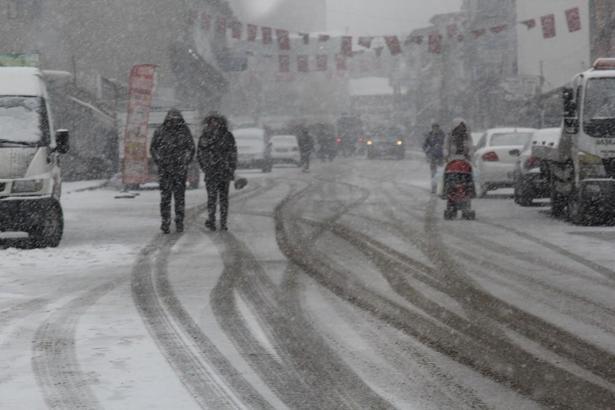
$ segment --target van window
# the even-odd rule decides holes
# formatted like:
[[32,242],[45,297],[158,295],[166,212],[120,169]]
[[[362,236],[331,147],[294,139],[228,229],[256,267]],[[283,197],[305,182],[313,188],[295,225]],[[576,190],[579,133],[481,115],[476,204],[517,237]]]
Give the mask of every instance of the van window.
[[0,99],[0,140],[7,142],[28,143],[36,144],[43,143],[48,143],[49,135],[49,126],[46,115],[46,107],[43,99],[39,97],[9,96],[2,96]]

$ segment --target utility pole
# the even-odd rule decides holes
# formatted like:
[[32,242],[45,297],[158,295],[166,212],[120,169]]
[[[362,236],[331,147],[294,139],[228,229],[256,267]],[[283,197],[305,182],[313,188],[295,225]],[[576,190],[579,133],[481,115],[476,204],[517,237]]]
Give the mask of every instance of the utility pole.
[[538,95],[539,106],[540,118],[540,128],[545,128],[545,116],[544,101],[543,97],[545,81],[544,70],[544,62],[542,59],[540,62],[540,73]]

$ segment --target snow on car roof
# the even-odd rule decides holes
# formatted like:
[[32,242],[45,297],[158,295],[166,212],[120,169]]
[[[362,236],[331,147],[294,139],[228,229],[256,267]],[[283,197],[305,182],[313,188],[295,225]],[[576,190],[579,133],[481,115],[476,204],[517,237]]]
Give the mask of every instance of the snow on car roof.
[[297,142],[297,137],[293,135],[274,135],[276,136],[272,136],[271,139],[272,141],[289,142]]
[[30,67],[0,67],[0,95],[38,96],[44,96],[45,90],[41,72],[38,69]]
[[233,131],[234,136],[237,138],[262,138],[265,136],[265,132],[263,129],[257,128],[245,128],[241,129],[238,129]]
[[533,134],[538,130],[531,128],[495,128],[487,130],[487,134],[490,136],[494,134],[505,133],[529,133]]

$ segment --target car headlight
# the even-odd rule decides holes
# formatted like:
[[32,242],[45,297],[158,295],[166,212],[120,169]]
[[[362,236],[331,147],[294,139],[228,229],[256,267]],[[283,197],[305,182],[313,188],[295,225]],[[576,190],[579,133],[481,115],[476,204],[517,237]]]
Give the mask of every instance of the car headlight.
[[368,140],[366,144],[370,146],[373,145],[373,141],[369,140]]
[[12,188],[12,193],[35,193],[40,191],[43,189],[44,181],[43,179],[34,179],[30,180],[24,180],[14,181]]
[[399,140],[397,142],[396,140],[396,145],[400,146],[403,145],[403,141]]

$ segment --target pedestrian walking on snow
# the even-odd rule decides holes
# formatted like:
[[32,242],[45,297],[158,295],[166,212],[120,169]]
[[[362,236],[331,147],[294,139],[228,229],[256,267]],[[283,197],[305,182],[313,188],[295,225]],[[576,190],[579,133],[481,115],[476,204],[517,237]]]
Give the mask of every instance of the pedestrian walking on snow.
[[435,193],[437,183],[435,179],[438,167],[443,166],[444,154],[444,145],[446,136],[438,124],[434,123],[430,132],[426,134],[423,146],[423,150],[425,153],[430,164],[431,177],[432,183],[432,193]]
[[180,111],[175,109],[171,109],[160,127],[155,131],[150,148],[151,157],[158,168],[161,195],[160,210],[162,222],[161,229],[164,234],[170,233],[171,211],[173,199],[175,203],[175,220],[177,232],[183,232],[184,228],[185,206],[185,194],[189,163],[193,161],[195,153],[195,146],[192,134]]
[[300,159],[302,167],[302,172],[309,172],[310,164],[310,160],[312,153],[314,149],[314,143],[313,139],[308,130],[306,126],[302,125],[297,128],[297,136],[300,154]]
[[208,217],[205,226],[212,231],[216,231],[216,213],[219,202],[220,212],[220,229],[226,232],[229,206],[229,193],[230,183],[234,180],[237,163],[237,149],[234,135],[228,130],[227,119],[218,113],[211,113],[203,120],[203,131],[198,142],[198,162],[205,175],[205,179],[207,194],[207,201]]
[[467,161],[471,161],[471,154],[473,146],[470,130],[465,121],[465,120],[458,118],[454,120],[451,134],[447,136],[444,146],[444,150],[445,158],[447,162],[454,156],[463,156]]

